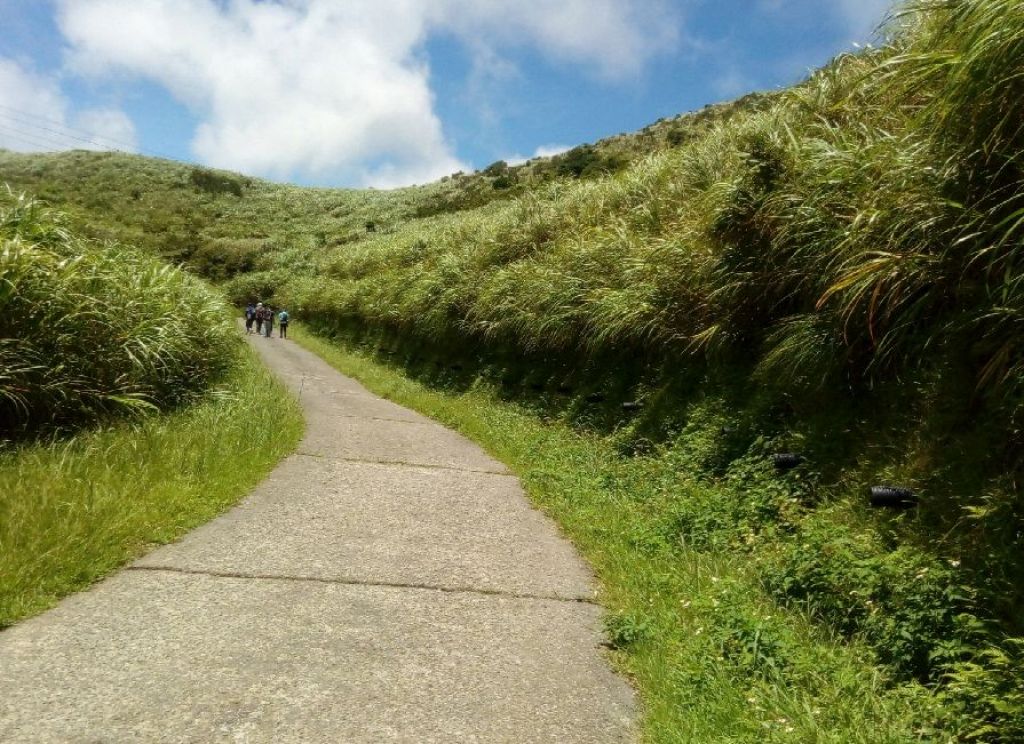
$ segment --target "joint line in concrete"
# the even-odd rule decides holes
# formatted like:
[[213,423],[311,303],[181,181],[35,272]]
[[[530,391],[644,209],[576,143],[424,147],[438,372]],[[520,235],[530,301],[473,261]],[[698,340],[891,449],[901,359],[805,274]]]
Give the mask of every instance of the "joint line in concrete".
[[443,465],[402,461],[378,460],[348,457],[333,457],[315,453],[296,451],[292,456],[304,457],[313,459],[373,465],[405,467],[487,475],[510,478],[516,478],[513,474],[506,472],[455,467]]
[[499,597],[522,600],[563,602],[564,603],[597,605],[596,600],[590,597],[547,595],[543,595],[468,587],[445,586],[417,583],[395,582],[378,582],[356,579],[315,577],[190,569],[165,566],[143,565],[132,565],[125,569],[132,571],[172,573],[230,579],[269,581],[285,581],[361,587],[372,587],[440,592],[452,594],[471,594],[490,597]]

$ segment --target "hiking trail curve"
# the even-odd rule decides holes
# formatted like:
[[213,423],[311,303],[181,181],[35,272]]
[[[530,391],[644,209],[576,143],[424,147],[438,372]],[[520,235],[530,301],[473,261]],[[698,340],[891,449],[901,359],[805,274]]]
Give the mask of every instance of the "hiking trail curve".
[[601,648],[600,616],[591,573],[549,520],[529,505],[515,477],[476,446],[432,420],[380,398],[291,342],[252,336],[251,343],[302,402],[308,428],[299,448],[238,506],[171,545],[163,546],[86,591],[68,597],[52,610],[0,633],[0,742],[627,742],[636,738],[634,692],[610,668]]

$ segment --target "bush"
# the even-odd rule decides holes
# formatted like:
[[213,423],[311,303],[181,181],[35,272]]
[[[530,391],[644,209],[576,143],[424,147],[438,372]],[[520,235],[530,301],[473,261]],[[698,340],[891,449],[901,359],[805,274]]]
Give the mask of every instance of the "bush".
[[214,195],[229,194],[239,197],[243,196],[243,181],[236,177],[203,168],[195,167],[190,170],[190,181],[197,189]]
[[586,145],[571,149],[565,153],[554,157],[552,161],[559,176],[568,176],[578,178],[582,177],[585,172],[592,173],[598,168],[601,161],[599,153],[592,146]]
[[954,567],[908,545],[886,552],[866,536],[840,535],[833,524],[818,526],[812,524],[796,538],[788,542],[777,555],[773,567],[765,570],[766,586],[781,599],[804,603],[810,611],[847,635],[864,638],[875,648],[880,660],[901,676],[927,682],[938,682],[943,670],[963,659],[977,643],[979,627],[972,614],[975,610],[971,589],[959,581]]
[[483,170],[483,174],[487,176],[496,177],[504,175],[508,172],[509,167],[507,161],[499,160],[490,165]]
[[240,274],[250,273],[256,269],[258,259],[268,251],[262,240],[240,240],[218,239],[204,242],[189,256],[187,263],[190,269],[204,277],[216,281],[224,281]]
[[194,278],[136,250],[118,245],[89,243],[78,238],[63,226],[61,217],[22,197],[0,207],[0,436],[10,437],[44,429],[76,427],[103,417],[176,406],[204,391],[231,364],[234,339],[222,302]]
[[943,697],[956,713],[965,718],[966,740],[985,742],[992,744],[1009,744],[1024,740],[1024,638],[1012,638],[999,645],[988,646],[973,654],[971,658],[955,665],[949,673]]

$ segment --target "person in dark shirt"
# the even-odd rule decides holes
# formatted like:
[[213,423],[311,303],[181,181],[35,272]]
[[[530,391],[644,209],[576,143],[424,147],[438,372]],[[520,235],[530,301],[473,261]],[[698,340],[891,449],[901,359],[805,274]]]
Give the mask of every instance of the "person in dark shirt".
[[269,306],[265,307],[263,312],[264,320],[264,329],[266,338],[272,338],[272,333],[274,321],[274,312]]

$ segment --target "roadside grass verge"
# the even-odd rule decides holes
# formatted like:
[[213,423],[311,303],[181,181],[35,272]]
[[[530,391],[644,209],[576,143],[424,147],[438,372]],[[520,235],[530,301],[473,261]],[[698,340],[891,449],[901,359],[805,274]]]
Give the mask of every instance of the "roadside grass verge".
[[245,346],[228,376],[198,403],[169,414],[153,415],[60,439],[25,444],[0,451],[0,629],[48,608],[63,596],[83,588],[159,544],[171,542],[234,504],[269,473],[281,458],[295,448],[304,425],[299,406]]
[[616,448],[614,435],[583,431],[524,402],[504,399],[499,389],[479,379],[471,385],[424,384],[371,357],[371,352],[320,338],[293,323],[294,340],[379,394],[422,412],[466,434],[508,465],[519,477],[534,503],[558,522],[594,568],[601,583],[600,601],[607,611],[606,625],[614,663],[634,681],[642,699],[644,739],[653,742],[731,741],[866,742],[952,741],[956,724],[946,718],[938,696],[916,681],[898,681],[877,665],[871,648],[831,633],[798,606],[781,607],[766,592],[754,556],[682,544],[671,526],[672,504],[701,501],[703,484],[680,476],[678,464],[666,456],[624,457]]

